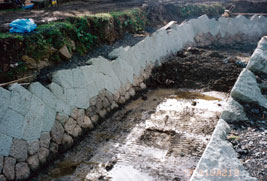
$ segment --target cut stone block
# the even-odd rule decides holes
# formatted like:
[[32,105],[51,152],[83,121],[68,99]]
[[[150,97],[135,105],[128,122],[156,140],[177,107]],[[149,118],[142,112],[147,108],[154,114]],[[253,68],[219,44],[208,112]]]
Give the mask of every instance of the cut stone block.
[[51,131],[52,128],[54,124],[56,116],[56,112],[55,109],[53,109],[46,105],[44,109],[44,113],[42,118],[43,120],[41,131],[43,131],[47,132]]
[[[232,147],[232,146],[226,139],[228,133],[230,129],[229,125],[225,121],[221,119],[218,122],[211,139],[200,160],[190,180],[191,181],[216,181],[221,180],[221,181],[225,180],[234,181],[243,181],[245,180],[256,181],[257,179],[250,176],[248,172],[246,171],[241,163],[237,157],[237,154]],[[215,176],[214,174],[220,174]],[[205,173],[208,172],[208,174]]]
[[12,137],[5,135],[0,133],[0,156],[7,156],[9,155],[12,142]]
[[23,138],[26,140],[35,140],[40,138],[42,126],[44,118],[43,120],[44,115],[45,105],[40,99],[35,96],[32,97],[31,106],[29,112],[26,114],[25,119]]
[[121,46],[120,47],[113,50],[108,54],[108,57],[112,60],[116,59],[117,58],[122,54],[125,53],[125,49]]
[[22,138],[23,136],[25,120],[24,116],[23,116],[15,111],[11,110],[13,109],[8,109],[3,119],[1,120],[0,125],[0,132],[6,135],[17,138]]
[[52,92],[48,90],[48,89],[38,82],[34,82],[36,83],[32,83],[29,87],[30,92],[31,92],[49,106],[54,107],[52,108],[56,108],[56,100],[57,100],[55,96]]
[[244,69],[241,73],[236,82],[231,92],[231,96],[236,99],[247,103],[255,102],[264,107],[267,108],[267,100],[261,93],[261,91],[257,84],[256,78],[254,74],[250,71],[248,69]]
[[9,107],[14,110],[23,115],[27,115],[26,114],[29,110],[31,102],[32,96],[32,94],[26,89],[20,85],[18,84],[13,84],[9,89],[11,92],[11,96],[10,103]]
[[8,108],[10,101],[10,97],[11,93],[7,90],[1,87],[0,88],[0,120],[2,119],[6,112]]
[[248,64],[247,67],[250,70],[257,73],[267,73],[267,36],[264,36],[259,42],[257,48],[252,55]]
[[25,161],[27,158],[27,142],[21,139],[14,138],[13,141],[10,151],[10,156],[11,156],[17,160],[17,161],[22,162],[20,161]]
[[87,109],[89,106],[89,94],[87,88],[74,88],[72,89],[66,89],[64,90],[67,98],[67,103],[70,105],[75,107]]
[[[81,69],[83,73],[85,78],[88,91],[88,94],[90,98],[91,98],[97,95],[98,93],[98,89],[95,82],[93,78],[94,78],[95,74],[95,71],[93,66],[82,66]],[[103,86],[104,88],[104,85]]]
[[112,62],[112,67],[114,71],[114,72],[117,76],[121,83],[121,85],[125,85],[129,82],[132,83],[133,81],[133,70],[131,66],[124,60],[120,58],[117,59]]
[[71,70],[62,70],[58,71],[52,75],[52,81],[56,83],[64,88],[72,88],[74,87],[73,83],[73,79],[72,72]]
[[70,115],[71,109],[70,105],[69,105],[66,103],[67,99],[65,93],[64,95],[64,91],[62,87],[57,84],[53,82],[47,86],[49,87],[49,88],[53,94],[57,97],[56,102],[56,111],[62,113],[66,113],[64,114]]
[[224,109],[224,110],[221,115],[221,118],[228,122],[232,122],[243,121],[248,120],[248,119],[245,112],[244,111],[243,107],[238,102],[231,98],[230,98],[227,103],[227,105]]
[[99,89],[101,87],[98,87],[99,81],[103,81],[104,83],[104,90],[105,88],[106,89],[112,93],[114,93],[120,86],[121,85],[119,80],[116,75],[113,71],[111,64],[112,63],[102,57],[98,57],[90,60],[95,68],[95,75],[94,80],[97,86],[99,90],[102,90],[103,88],[101,89]]
[[4,164],[3,173],[7,179],[8,180],[14,180],[15,178],[15,169],[16,159],[15,159],[11,157],[6,157],[4,161]]

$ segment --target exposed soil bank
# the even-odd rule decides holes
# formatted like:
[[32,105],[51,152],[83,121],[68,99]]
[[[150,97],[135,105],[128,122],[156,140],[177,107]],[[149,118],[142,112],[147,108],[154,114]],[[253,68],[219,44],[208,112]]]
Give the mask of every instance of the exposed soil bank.
[[240,58],[232,56],[227,53],[219,53],[218,51],[214,51],[195,48],[188,48],[187,50],[178,52],[176,57],[171,58],[160,66],[153,70],[152,81],[149,85],[152,87],[158,87],[156,86],[165,87],[190,88],[205,88],[205,90],[213,90],[226,92],[230,91],[236,80],[239,74],[246,64],[246,62],[243,62]]
[[[170,64],[164,63],[153,71],[152,77],[148,85],[154,88],[158,87],[170,87],[173,89],[164,89],[150,90],[137,99],[129,103],[105,120],[82,141],[57,160],[55,165],[51,165],[37,177],[32,180],[80,180],[86,178],[89,180],[98,179],[106,180],[117,179],[129,179],[129,175],[133,176],[131,180],[189,180],[206,146],[223,109],[228,96],[226,92],[231,89],[234,79],[239,75],[241,60],[231,55],[232,59],[228,61],[230,54],[195,48],[191,48],[182,52],[179,52],[177,56],[170,58]],[[220,83],[226,86],[211,86],[216,80],[220,80]],[[213,91],[207,92],[200,88],[207,90],[220,90],[226,93],[221,93]],[[194,90],[182,89],[176,89],[183,86],[186,88],[194,88]],[[187,70],[179,74],[180,66]],[[195,78],[192,71],[189,70],[193,70],[198,74]],[[206,71],[213,68],[217,72],[211,71]],[[205,78],[208,74],[211,81]],[[229,68],[234,73],[230,74]],[[162,68],[168,64],[167,68]],[[179,59],[180,64],[177,64]]]

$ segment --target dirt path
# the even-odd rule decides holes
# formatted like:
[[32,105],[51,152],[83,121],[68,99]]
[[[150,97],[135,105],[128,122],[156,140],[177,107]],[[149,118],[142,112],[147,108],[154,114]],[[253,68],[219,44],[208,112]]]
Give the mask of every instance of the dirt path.
[[143,0],[130,0],[126,1],[120,0],[116,1],[112,0],[85,0],[79,1],[73,1],[58,5],[57,7],[53,7],[45,9],[38,10],[14,11],[16,12],[10,11],[0,11],[0,30],[6,29],[9,23],[14,20],[20,18],[32,18],[38,24],[65,19],[69,17],[78,16],[83,16],[103,12],[109,12],[121,10],[125,10],[130,8],[139,7],[143,4]]

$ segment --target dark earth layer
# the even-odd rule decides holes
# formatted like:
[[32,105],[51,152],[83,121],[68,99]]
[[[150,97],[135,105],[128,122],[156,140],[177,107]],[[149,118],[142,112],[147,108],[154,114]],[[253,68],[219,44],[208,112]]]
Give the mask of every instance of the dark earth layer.
[[[267,179],[267,119],[267,109],[252,103],[250,104],[242,103],[249,121],[240,121],[235,124],[231,124],[232,130],[228,138],[232,143],[234,148],[239,155],[239,158],[243,164],[245,168],[250,174],[252,176],[256,177],[260,181],[266,181]],[[257,75],[258,83],[262,83],[264,82],[267,86],[267,75]],[[267,97],[267,89],[262,89],[262,93]]]
[[153,75],[150,84],[151,87],[165,87],[188,88],[205,88],[205,90],[214,90],[219,91],[226,92],[230,91],[236,80],[239,74],[246,64],[246,62],[243,62],[238,58],[234,56],[229,56],[229,53],[221,53],[217,51],[200,49],[196,48],[188,48],[187,50],[178,52],[177,55],[153,70]]

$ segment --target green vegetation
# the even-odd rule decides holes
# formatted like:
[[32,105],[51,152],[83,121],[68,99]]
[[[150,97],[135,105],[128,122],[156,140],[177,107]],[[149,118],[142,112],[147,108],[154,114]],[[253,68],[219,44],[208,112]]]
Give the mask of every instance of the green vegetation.
[[217,16],[221,15],[224,11],[224,7],[220,4],[214,4],[210,5],[204,4],[191,4],[184,6],[180,6],[179,11],[179,16],[182,18],[189,18],[196,17],[201,15],[206,14],[209,16]]
[[0,33],[0,40],[3,39],[13,38],[18,39],[22,41],[23,41],[24,37],[23,35],[19,34],[4,33]]

